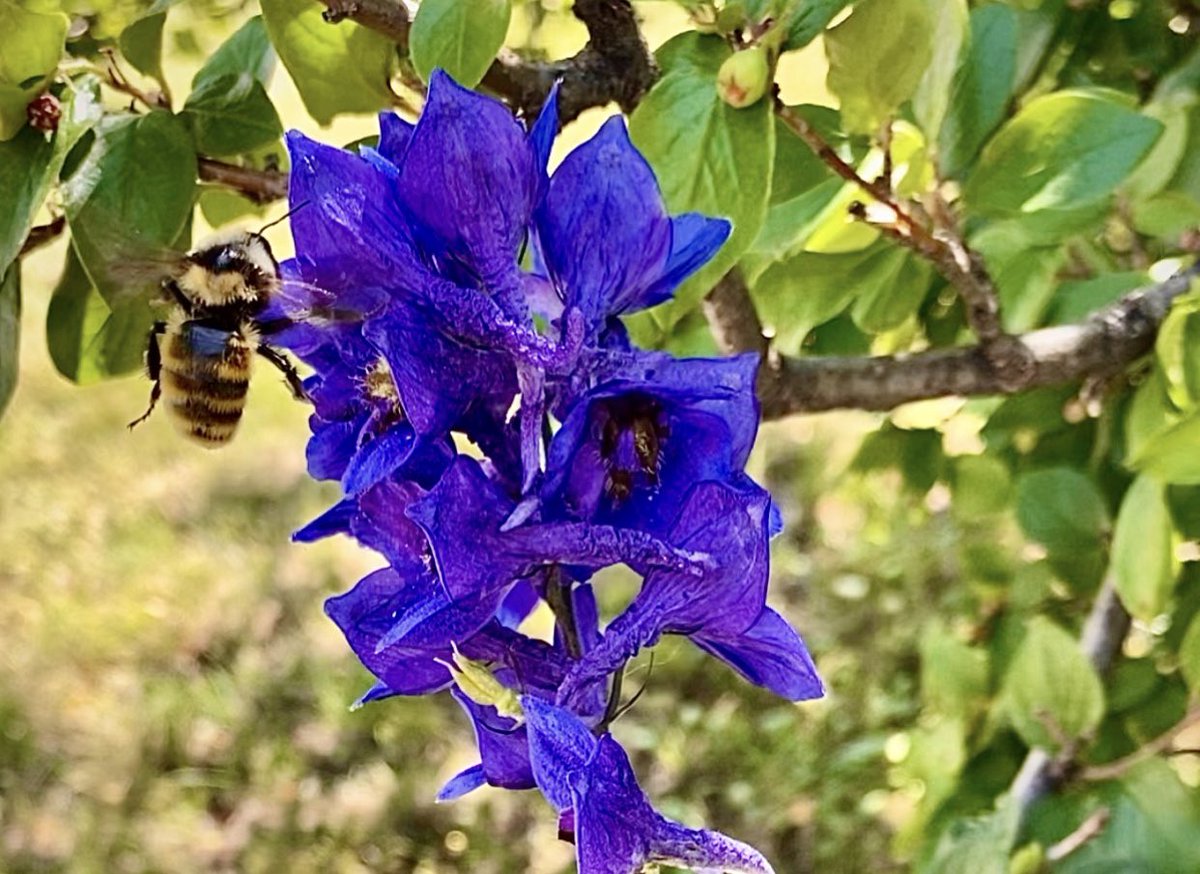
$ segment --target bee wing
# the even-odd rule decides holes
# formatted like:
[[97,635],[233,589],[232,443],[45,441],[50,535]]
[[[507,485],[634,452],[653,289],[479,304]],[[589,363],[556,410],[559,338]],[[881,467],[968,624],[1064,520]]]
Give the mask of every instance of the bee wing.
[[285,319],[319,325],[360,322],[381,308],[386,300],[382,294],[371,290],[335,293],[317,285],[291,278],[283,278],[268,310],[268,318]]
[[89,222],[86,231],[73,228],[74,244],[87,273],[111,307],[139,298],[151,297],[158,290],[163,280],[179,276],[185,267],[186,253],[149,241],[123,228],[119,221],[101,223]]

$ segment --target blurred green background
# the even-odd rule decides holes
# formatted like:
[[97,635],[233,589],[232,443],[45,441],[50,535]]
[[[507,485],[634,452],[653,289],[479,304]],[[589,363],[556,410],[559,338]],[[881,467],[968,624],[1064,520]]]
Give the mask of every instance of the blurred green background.
[[[323,598],[346,589],[380,560],[346,540],[294,546],[288,535],[335,500],[335,487],[310,482],[304,470],[305,412],[271,373],[256,379],[240,434],[230,447],[210,454],[180,440],[160,414],[131,434],[124,425],[144,409],[149,385],[136,377],[80,388],[57,376],[43,343],[46,308],[66,251],[62,242],[26,259],[21,381],[0,432],[0,869],[6,872],[294,871],[299,872],[559,872],[571,870],[572,848],[556,841],[556,819],[538,795],[485,788],[450,806],[432,802],[441,782],[474,761],[471,727],[448,695],[348,709],[370,680],[321,611]],[[915,404],[892,419],[913,433],[900,468],[873,469],[869,452],[852,467],[863,436],[879,428],[880,417],[846,413],[797,419],[764,427],[750,471],[774,491],[789,525],[774,545],[771,603],[801,628],[830,689],[824,701],[793,706],[749,685],[684,642],[671,640],[658,647],[652,672],[643,657],[631,682],[648,690],[613,730],[631,752],[642,785],[664,813],[694,825],[707,824],[756,845],[784,872],[903,870],[960,760],[943,745],[920,689],[940,642],[973,640],[986,622],[990,585],[1017,577],[1028,598],[1045,597],[1048,580],[1022,571],[1025,553],[1012,516],[954,507],[936,469],[943,447],[951,456],[978,451],[982,414],[971,404]],[[179,94],[210,51],[255,11],[249,7],[178,7],[168,19],[168,77]],[[538,28],[518,14],[508,41],[565,57],[587,38],[574,17],[546,3]],[[349,142],[374,130],[373,117],[344,118],[322,131],[308,119],[285,72],[278,70],[270,93],[285,123],[330,142]],[[785,99],[827,103],[820,41],[784,63]],[[978,770],[973,790],[988,800],[1010,778],[1024,751],[1015,739]],[[670,3],[645,3],[646,33],[655,46],[684,26],[683,12]],[[615,573],[600,587],[610,615],[630,593],[631,580]],[[557,155],[592,131],[606,113],[593,110],[565,134]],[[1189,786],[1200,785],[1200,765],[1187,756],[1173,763]],[[275,228],[271,240],[286,255],[286,230]]]

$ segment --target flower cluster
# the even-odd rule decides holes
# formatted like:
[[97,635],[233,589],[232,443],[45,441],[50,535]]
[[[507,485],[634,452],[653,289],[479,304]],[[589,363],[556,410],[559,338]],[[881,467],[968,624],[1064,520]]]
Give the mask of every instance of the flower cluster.
[[[757,433],[756,358],[682,359],[633,347],[619,317],[659,303],[724,243],[730,223],[696,214],[668,216],[652,171],[630,142],[622,118],[614,117],[549,175],[546,168],[557,123],[554,94],[528,131],[500,103],[465,90],[437,71],[418,125],[384,114],[378,146],[350,153],[290,132],[292,228],[297,256],[282,267],[301,304],[328,317],[296,326],[278,339],[315,370],[305,385],[314,403],[307,463],[313,477],[340,481],[343,499],[296,534],[301,541],[344,532],[382,554],[388,564],[326,604],[327,612],[376,681],[363,700],[450,690],[473,723],[481,762],[450,780],[437,797],[450,801],[485,784],[512,789],[538,788],[559,814],[560,831],[575,843],[581,873],[628,874],[659,860],[709,871],[771,871],[758,852],[719,833],[687,828],[655,813],[634,778],[629,759],[607,729],[619,706],[619,677],[629,659],[667,633],[684,635],[748,679],[794,701],[819,696],[823,690],[804,645],[787,621],[765,604],[769,539],[781,526],[770,496],[742,470]],[[591,580],[595,571],[621,562],[644,576],[639,594],[602,630]],[[542,600],[554,611],[558,627],[553,641],[534,640],[518,628]]]

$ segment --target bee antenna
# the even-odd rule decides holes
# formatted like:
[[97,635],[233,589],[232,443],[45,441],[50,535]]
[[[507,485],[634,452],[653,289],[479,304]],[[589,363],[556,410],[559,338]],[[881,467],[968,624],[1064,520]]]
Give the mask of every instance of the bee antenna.
[[256,232],[256,236],[261,236],[264,231],[272,227],[281,223],[309,204],[311,202],[306,200],[300,203],[278,218],[264,225]]

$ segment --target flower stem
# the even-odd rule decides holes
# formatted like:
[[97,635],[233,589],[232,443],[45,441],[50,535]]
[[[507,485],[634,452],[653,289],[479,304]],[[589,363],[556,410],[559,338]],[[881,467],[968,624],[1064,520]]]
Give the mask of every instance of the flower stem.
[[561,568],[557,565],[550,565],[545,571],[545,598],[553,613],[568,654],[573,659],[579,660],[582,655],[582,648],[575,619],[574,608],[569,583],[564,584]]

